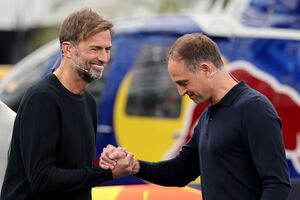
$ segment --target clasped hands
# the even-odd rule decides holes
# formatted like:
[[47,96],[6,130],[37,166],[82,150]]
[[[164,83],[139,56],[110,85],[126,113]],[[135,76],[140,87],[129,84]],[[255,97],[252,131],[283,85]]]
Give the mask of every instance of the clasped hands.
[[125,148],[121,147],[115,147],[112,145],[107,145],[103,150],[100,157],[99,162],[99,166],[104,169],[111,169],[112,171],[113,178],[117,178],[128,175],[135,175],[139,170],[139,164],[138,160],[135,159],[133,154],[129,152],[126,151]]

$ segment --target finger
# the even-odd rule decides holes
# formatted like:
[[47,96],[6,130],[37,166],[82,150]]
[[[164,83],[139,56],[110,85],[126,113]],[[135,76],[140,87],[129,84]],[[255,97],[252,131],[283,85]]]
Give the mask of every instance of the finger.
[[99,160],[99,166],[104,169],[112,169],[116,166],[114,165],[113,165],[102,160]]
[[109,154],[113,152],[116,148],[117,147],[112,146],[114,145],[108,144],[103,150],[103,152],[107,153],[105,154],[109,153]]
[[119,147],[117,148],[123,151],[126,152],[126,148],[124,147]]
[[126,150],[125,152],[123,148],[119,148],[119,147],[115,149],[109,156],[110,159],[114,160],[124,158],[127,156]]
[[109,143],[106,147],[110,149],[115,149],[116,147],[110,144]]
[[133,163],[131,175],[134,175],[138,173],[139,172],[140,164],[139,166],[139,161],[135,159],[133,159],[133,161],[132,165]]
[[108,153],[109,149],[105,148],[104,148],[100,156],[99,160],[102,160],[112,165],[115,165],[116,163],[116,161],[112,159],[109,158],[109,155],[112,153]]
[[126,152],[120,151],[114,151],[113,153],[109,155],[109,159],[113,160],[125,158],[126,156]]
[[133,168],[134,168],[136,164],[137,160],[134,158],[134,154],[133,154],[129,152],[127,153],[129,154],[128,161],[131,163],[129,163],[132,169]]
[[103,165],[99,163],[99,166],[103,169],[110,169],[108,166],[104,165]]
[[125,162],[126,170],[128,171],[128,175],[130,175],[134,172],[132,172],[134,165],[134,155],[132,153],[128,152],[127,153],[127,154],[124,160]]
[[108,165],[112,165],[115,166],[116,164],[116,160],[111,159],[104,154],[102,153],[99,160],[100,160],[104,162],[110,164]]
[[131,163],[133,161],[134,155],[132,153],[128,152],[127,153],[127,154],[124,160],[128,162],[129,163]]

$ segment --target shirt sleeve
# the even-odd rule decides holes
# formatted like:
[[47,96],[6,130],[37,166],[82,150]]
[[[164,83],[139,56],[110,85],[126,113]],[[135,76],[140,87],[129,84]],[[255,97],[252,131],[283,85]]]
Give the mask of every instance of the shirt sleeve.
[[259,175],[261,177],[263,189],[261,200],[285,200],[289,193],[291,187],[290,185],[288,168],[286,160],[284,144],[283,143],[281,128],[281,121],[274,108],[269,101],[258,99],[260,100],[253,101],[247,104],[242,111],[242,136]]
[[140,165],[139,171],[136,176],[150,182],[161,185],[168,186],[175,186],[182,187],[186,185],[197,178],[200,174],[199,159],[196,137],[196,133],[194,133],[192,137],[187,144],[182,147],[182,149],[176,157],[169,160],[157,162],[153,162],[139,161]]
[[20,162],[22,162],[30,185],[33,192],[37,194],[59,194],[72,193],[70,192],[91,188],[112,179],[112,175],[111,170],[104,170],[98,167],[89,167],[78,169],[63,169],[56,167],[56,148],[60,135],[60,118],[58,106],[53,98],[48,93],[38,93],[30,96],[24,101],[24,105],[20,111],[20,118],[19,122],[20,134],[19,138],[20,144],[21,158]]

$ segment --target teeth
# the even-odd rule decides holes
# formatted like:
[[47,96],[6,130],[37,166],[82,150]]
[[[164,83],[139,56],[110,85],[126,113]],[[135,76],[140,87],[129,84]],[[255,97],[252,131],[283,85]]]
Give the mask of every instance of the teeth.
[[98,69],[103,69],[105,67],[102,65],[93,64],[91,65]]

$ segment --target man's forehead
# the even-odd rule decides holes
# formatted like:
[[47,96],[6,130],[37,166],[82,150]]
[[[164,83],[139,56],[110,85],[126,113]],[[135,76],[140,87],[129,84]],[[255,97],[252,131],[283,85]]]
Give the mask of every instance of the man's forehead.
[[92,36],[86,39],[87,40],[82,40],[80,43],[84,45],[99,47],[105,48],[110,47],[112,46],[112,42],[111,37],[100,35],[96,35]]
[[178,72],[182,72],[186,70],[187,68],[185,62],[183,60],[179,60],[169,59],[168,62],[168,68],[169,72],[171,71]]

